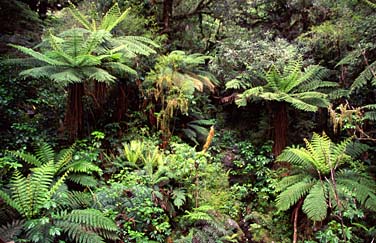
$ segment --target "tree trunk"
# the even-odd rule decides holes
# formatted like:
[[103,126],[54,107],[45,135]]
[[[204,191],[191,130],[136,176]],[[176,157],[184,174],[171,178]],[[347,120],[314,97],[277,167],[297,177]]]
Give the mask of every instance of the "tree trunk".
[[30,9],[36,12],[37,12],[38,8],[37,6],[38,4],[38,0],[29,0],[28,2]]
[[118,122],[122,121],[128,109],[128,96],[127,98],[128,89],[127,85],[125,81],[118,83],[117,105],[114,117],[116,117],[116,121]]
[[282,150],[286,147],[287,143],[287,139],[288,121],[287,107],[286,103],[283,103],[280,102],[272,104],[273,113],[274,115],[273,119],[274,127],[274,142],[272,150],[272,151],[275,157],[281,154]]
[[40,0],[39,3],[38,13],[40,18],[43,20],[47,17],[48,4],[48,0]]
[[169,32],[170,28],[170,24],[172,15],[173,4],[173,0],[164,0],[163,3],[163,31],[161,32],[165,33]]
[[75,83],[68,86],[68,96],[66,112],[65,116],[65,120],[64,122],[68,132],[69,138],[73,140],[83,135],[83,104],[82,100],[84,93],[84,83]]
[[303,201],[303,199],[300,199],[295,208],[293,212],[293,228],[294,226],[293,235],[293,243],[297,243],[298,235],[298,219],[299,211],[302,205]]

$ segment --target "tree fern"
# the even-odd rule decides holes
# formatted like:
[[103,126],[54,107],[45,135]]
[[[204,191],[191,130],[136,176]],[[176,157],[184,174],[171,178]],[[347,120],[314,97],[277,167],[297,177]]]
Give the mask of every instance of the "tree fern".
[[375,193],[376,189],[375,184],[373,179],[365,174],[357,172],[353,170],[345,169],[338,169],[353,161],[352,156],[359,155],[365,148],[354,145],[351,138],[346,139],[339,143],[335,143],[325,134],[321,135],[314,133],[310,142],[305,138],[306,148],[294,147],[286,148],[276,160],[291,163],[293,174],[283,178],[276,186],[276,191],[280,192],[276,200],[276,205],[279,210],[287,210],[301,199],[303,200],[303,212],[307,214],[308,218],[315,221],[323,221],[327,216],[327,209],[330,203],[332,208],[337,208],[341,212],[340,202],[341,198],[350,192],[354,199],[367,208],[375,211],[376,199]]

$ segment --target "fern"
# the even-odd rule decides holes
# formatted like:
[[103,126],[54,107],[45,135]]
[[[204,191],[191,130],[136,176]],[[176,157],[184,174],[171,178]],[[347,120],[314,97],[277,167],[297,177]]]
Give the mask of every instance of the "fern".
[[376,61],[375,61],[366,67],[364,71],[362,71],[359,75],[354,81],[350,88],[351,93],[352,92],[362,87],[368,82],[369,82],[374,86],[376,86],[376,79],[375,75],[376,65]]
[[93,209],[85,209],[81,210],[74,210],[69,213],[63,212],[60,219],[56,224],[57,226],[61,227],[63,231],[67,233],[69,238],[74,241],[78,243],[105,243],[104,239],[116,240],[118,238],[117,234],[116,236],[117,228],[116,224],[110,219],[104,216],[100,211]]
[[278,209],[283,211],[288,209],[293,205],[298,202],[298,200],[305,196],[311,189],[313,186],[315,184],[309,181],[302,181],[292,185],[278,195],[276,201],[276,205]]
[[9,223],[0,226],[0,240],[2,240],[5,242],[9,242],[17,236],[21,231],[23,227],[24,223],[24,221],[22,220],[14,220],[10,223]]
[[328,206],[326,202],[327,194],[327,189],[321,182],[317,182],[312,188],[305,199],[302,208],[304,213],[306,213],[308,217],[309,218],[315,221],[321,221],[325,219],[327,215],[327,208]]

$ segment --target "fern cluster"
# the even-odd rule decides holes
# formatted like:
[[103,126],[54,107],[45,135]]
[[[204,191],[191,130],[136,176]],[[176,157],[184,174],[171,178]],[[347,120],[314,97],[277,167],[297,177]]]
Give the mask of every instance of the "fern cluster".
[[306,147],[290,147],[284,150],[277,160],[290,163],[293,167],[292,175],[283,178],[279,183],[276,190],[281,193],[277,196],[276,205],[279,210],[286,210],[302,199],[304,200],[302,208],[304,213],[312,220],[317,221],[322,221],[327,217],[329,208],[333,209],[339,207],[340,199],[337,197],[345,198],[349,191],[359,203],[369,209],[375,211],[376,188],[373,180],[365,174],[346,169],[345,164],[352,161],[352,156],[356,156],[362,151],[362,147],[357,147],[352,145],[351,139],[345,140],[337,144],[333,143],[325,133],[321,136],[315,133],[310,141],[306,140]]
[[79,243],[104,242],[104,239],[117,239],[117,227],[113,221],[103,215],[100,211],[92,209],[84,209],[95,205],[92,196],[86,193],[69,191],[64,182],[74,174],[76,179],[80,177],[83,173],[88,176],[94,172],[101,172],[97,166],[85,161],[76,161],[72,158],[74,153],[74,146],[64,150],[57,154],[55,153],[50,145],[43,143],[33,154],[22,151],[9,151],[8,154],[25,162],[31,166],[30,173],[25,177],[20,171],[15,170],[8,186],[7,189],[0,190],[0,197],[7,204],[18,212],[25,221],[15,221],[7,225],[1,226],[7,239],[18,239],[25,236],[33,242],[54,242],[56,238],[67,237],[71,241]]

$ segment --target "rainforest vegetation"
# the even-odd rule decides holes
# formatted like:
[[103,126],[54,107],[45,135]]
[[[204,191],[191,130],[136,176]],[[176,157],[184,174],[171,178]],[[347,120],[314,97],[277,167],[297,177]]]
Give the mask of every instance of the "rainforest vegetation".
[[236,242],[277,243],[373,243],[376,239],[376,0],[144,0],[0,0],[0,243],[232,243]]

